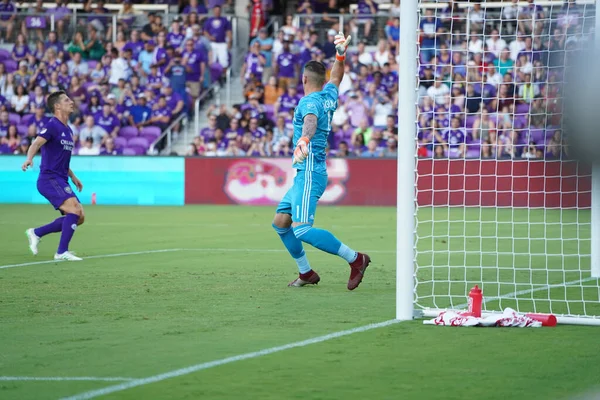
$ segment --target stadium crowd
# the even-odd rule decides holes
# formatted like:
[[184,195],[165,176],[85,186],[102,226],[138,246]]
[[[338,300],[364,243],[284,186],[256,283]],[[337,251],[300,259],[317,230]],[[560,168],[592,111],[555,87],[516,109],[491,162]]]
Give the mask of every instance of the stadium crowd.
[[[221,15],[221,8],[231,2],[223,0],[189,0],[170,24],[163,24],[163,14],[151,12],[146,14],[134,11],[131,0],[124,0],[114,35],[111,12],[105,8],[103,0],[87,0],[74,25],[71,11],[64,0],[56,0],[56,7],[45,10],[40,0],[31,5],[27,16],[20,13],[12,0],[1,0],[0,5],[0,39],[4,44],[0,50],[0,154],[24,154],[33,139],[49,118],[45,102],[46,95],[63,89],[78,105],[70,121],[76,140],[74,154],[87,155],[103,154],[112,155],[120,154],[131,155],[146,154],[149,147],[178,116],[191,111],[194,100],[213,82],[222,79],[223,71],[230,65],[231,26],[228,18]],[[49,31],[51,13],[54,18],[55,31]]]
[[[36,21],[18,14],[13,0],[1,0],[0,5],[0,39],[9,50],[0,50],[0,153],[23,153],[48,118],[44,99],[49,93],[64,89],[79,106],[70,123],[77,138],[74,154],[145,154],[151,144],[181,113],[190,113],[195,99],[213,82],[222,80],[224,71],[232,64],[232,33],[230,21],[222,15],[222,8],[232,5],[230,0],[183,0],[177,17],[167,24],[162,13],[140,13],[134,9],[131,0],[124,0],[114,33],[111,14],[102,0],[84,2],[85,17],[73,22],[65,0],[56,0],[56,7],[45,10],[40,0],[32,4],[29,11],[39,16]],[[566,56],[581,43],[585,27],[584,9],[572,0],[566,0],[563,7],[541,8],[532,0],[524,6],[508,0],[503,8],[485,9],[476,1],[468,12],[452,0],[446,9],[425,8],[420,19],[420,65],[419,70],[418,155],[423,157],[554,158],[568,156],[568,147],[561,131],[561,85]],[[235,71],[244,89],[245,103],[232,106],[208,107],[208,123],[190,145],[187,155],[214,156],[289,156],[292,152],[292,114],[303,93],[299,78],[303,63],[316,59],[331,67],[335,52],[331,39],[339,29],[353,34],[355,44],[347,60],[346,75],[340,87],[340,105],[333,118],[328,152],[337,157],[379,157],[396,156],[399,55],[399,0],[394,0],[384,8],[381,1],[359,0],[351,10],[349,2],[338,0],[299,0],[295,15],[285,15],[280,30],[265,29],[266,18],[274,3],[269,0],[249,0],[250,42],[241,71]],[[55,31],[49,31],[49,14],[54,15]],[[348,16],[340,27],[339,12]]]
[[[424,10],[420,22],[419,111],[416,117],[420,157],[450,158],[503,158],[554,159],[568,157],[567,139],[561,134],[561,87],[566,57],[584,41],[590,26],[585,27],[584,8],[569,0],[562,6],[540,7],[532,0],[526,6],[511,0],[504,7],[485,11],[479,2],[473,2],[469,12],[451,0],[445,9],[428,8]],[[360,0],[353,15],[340,27],[338,17],[327,17],[328,13],[348,12],[332,0],[325,6],[320,2],[319,16],[313,13],[317,2],[307,0],[299,3],[296,16],[287,15],[280,30],[272,35],[264,28],[251,40],[240,78],[245,90],[246,102],[230,110],[225,107],[209,109],[209,126],[203,129],[190,147],[189,155],[229,156],[240,155],[282,156],[291,154],[292,121],[294,109],[302,95],[301,65],[310,60],[318,60],[331,67],[335,51],[331,41],[340,28],[360,38],[347,61],[345,78],[340,87],[340,105],[333,117],[328,154],[340,157],[383,157],[396,155],[398,87],[399,0],[395,0],[385,15],[377,14],[378,4],[371,0]]]

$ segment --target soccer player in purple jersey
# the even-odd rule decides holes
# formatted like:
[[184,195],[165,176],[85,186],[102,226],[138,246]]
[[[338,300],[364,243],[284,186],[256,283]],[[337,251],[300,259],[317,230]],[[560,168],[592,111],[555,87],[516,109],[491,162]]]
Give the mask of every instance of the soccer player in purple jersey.
[[84,223],[84,213],[83,208],[68,182],[68,176],[80,193],[83,187],[81,182],[69,167],[72,151],[74,146],[73,133],[67,124],[70,115],[74,110],[74,103],[64,91],[58,91],[51,94],[47,100],[48,107],[54,115],[41,131],[29,149],[26,160],[22,166],[23,172],[33,165],[33,158],[41,148],[41,159],[40,172],[37,183],[37,190],[63,215],[50,223],[35,229],[31,228],[26,231],[31,251],[35,256],[38,252],[38,245],[42,237],[54,232],[62,232],[57,252],[54,256],[55,260],[77,261],[82,260],[69,251],[68,247],[77,226]]

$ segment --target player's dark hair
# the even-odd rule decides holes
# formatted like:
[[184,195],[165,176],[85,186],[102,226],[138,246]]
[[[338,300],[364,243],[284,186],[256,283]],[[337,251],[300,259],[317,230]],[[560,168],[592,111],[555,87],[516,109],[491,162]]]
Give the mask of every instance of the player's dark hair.
[[66,91],[60,90],[55,92],[54,92],[48,96],[47,101],[47,105],[50,112],[53,113],[55,112],[55,105],[59,102],[61,95],[66,95]]
[[326,68],[324,64],[318,61],[313,60],[306,63],[304,67],[304,71],[307,72],[310,77],[314,79],[312,83],[319,87],[323,85],[325,81],[326,77]]

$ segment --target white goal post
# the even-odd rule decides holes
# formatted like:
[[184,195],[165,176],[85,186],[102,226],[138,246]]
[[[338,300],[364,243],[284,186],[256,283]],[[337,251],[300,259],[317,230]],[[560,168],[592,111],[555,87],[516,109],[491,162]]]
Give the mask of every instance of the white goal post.
[[[466,116],[459,118],[466,146],[453,148],[448,139],[440,149],[439,159],[435,156],[440,137],[449,138],[453,116],[448,105],[448,125],[439,127],[435,121],[426,130],[431,130],[433,139],[428,145],[420,139],[419,116],[424,89],[419,90],[420,73],[422,69],[420,23],[426,9],[441,10],[446,4],[415,1],[401,1],[400,28],[398,118],[396,298],[396,320],[408,320],[417,317],[435,317],[443,310],[466,310],[469,289],[478,284],[483,290],[483,315],[501,313],[506,306],[522,313],[553,313],[561,324],[600,325],[600,165],[589,167],[568,159],[561,123],[556,124],[551,117],[548,94],[551,74],[554,84],[562,74],[545,66],[545,81],[537,81],[544,91],[521,104],[525,114],[517,116],[517,95],[508,113],[500,108],[484,112],[486,97],[467,128]],[[533,11],[530,39],[550,40],[549,26],[554,27],[564,1],[534,1],[544,7],[546,21],[536,20],[537,11]],[[600,46],[600,0],[577,0],[595,29],[596,47]],[[484,41],[490,38],[485,23],[477,34],[470,24],[473,4],[460,4],[465,11],[465,54],[472,33]],[[488,112],[495,118],[494,136],[473,138],[473,119],[482,127]],[[518,87],[528,84],[520,78],[534,76],[534,72],[526,72],[518,78],[515,71],[514,81],[505,83]],[[487,2],[483,7],[500,13],[507,3]],[[534,122],[535,106],[542,104],[547,114]],[[472,83],[482,85],[486,82],[475,82],[465,78],[463,91]],[[515,22],[516,30],[508,35],[516,40],[520,22]],[[490,160],[483,160],[474,153],[486,154],[489,149]],[[514,65],[521,71],[530,71],[517,60]],[[546,28],[542,35],[536,30],[538,22]],[[500,117],[508,127],[501,134]],[[583,31],[576,34],[579,41],[585,36]],[[471,66],[467,65],[465,75],[469,76]],[[431,53],[438,54],[437,42]],[[487,75],[487,65],[479,75]],[[448,79],[452,88],[453,71]],[[471,160],[464,155],[471,149]]]

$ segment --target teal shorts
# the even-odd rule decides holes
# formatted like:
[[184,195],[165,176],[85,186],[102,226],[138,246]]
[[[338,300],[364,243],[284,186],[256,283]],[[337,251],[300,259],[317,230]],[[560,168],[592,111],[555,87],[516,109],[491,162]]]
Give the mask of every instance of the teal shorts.
[[317,203],[324,192],[326,188],[328,180],[327,175],[302,170],[298,170],[293,185],[287,192],[278,206],[275,212],[292,215],[292,222],[313,224],[315,218]]

